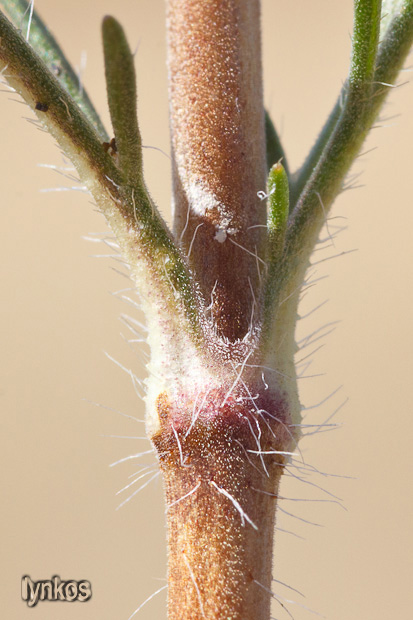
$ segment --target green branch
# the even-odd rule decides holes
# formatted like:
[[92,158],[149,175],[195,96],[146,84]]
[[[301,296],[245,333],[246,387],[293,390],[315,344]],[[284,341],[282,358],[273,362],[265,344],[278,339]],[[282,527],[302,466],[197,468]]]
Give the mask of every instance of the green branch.
[[143,292],[157,298],[159,304],[177,319],[186,317],[189,324],[188,330],[198,339],[200,335],[199,305],[195,287],[184,258],[173,241],[168,229],[154,206],[142,181],[133,185],[125,183],[125,175],[119,170],[113,157],[108,153],[95,129],[62,85],[5,16],[0,11],[0,69],[4,78],[23,98],[35,113],[41,123],[53,136],[76,167],[80,177],[94,197],[100,209],[114,232],[134,276],[142,281]]
[[[411,26],[410,19],[411,4],[410,0],[384,0],[382,4],[382,14],[380,35],[381,39],[375,64],[376,68],[372,77],[375,101],[370,101],[370,123],[369,128],[373,124],[375,117],[379,111],[385,97],[389,91],[389,87],[380,87],[379,81],[392,84],[398,73],[411,46],[411,40],[409,32]],[[349,87],[346,83],[316,142],[298,173],[295,180],[291,182],[290,191],[290,202],[293,210],[304,190],[309,182],[322,156],[324,150],[335,132],[337,124],[343,113]],[[363,45],[359,40],[352,58],[352,71],[355,79],[360,74],[356,64],[361,58],[367,74],[372,71],[373,63],[373,40],[367,34]],[[357,34],[360,39],[364,37],[363,29],[367,25],[363,23]],[[373,37],[373,30],[369,35]],[[364,4],[361,8],[365,10]]]
[[284,250],[289,211],[289,186],[288,177],[283,165],[279,162],[272,167],[269,174],[267,186],[268,198],[268,210],[267,227],[268,231],[267,252],[267,259],[266,261],[268,269],[264,291],[265,296],[263,301],[264,311],[264,333],[272,321],[273,305],[277,289],[277,281]]
[[315,245],[331,204],[341,190],[343,181],[361,146],[373,122],[378,109],[375,101],[373,80],[379,36],[381,1],[377,0],[355,0],[354,28],[351,65],[348,79],[345,89],[345,95],[342,112],[334,127],[333,131],[323,150],[322,154],[291,215],[286,244],[287,261],[289,265],[289,278],[298,269],[304,268]]
[[26,0],[0,0],[0,3],[5,9],[18,28],[22,30],[23,34],[27,34],[30,22],[30,33],[29,40],[30,44],[49,69],[56,77],[85,115],[93,126],[103,141],[108,141],[109,137],[86,91],[82,86],[79,78],[54,37],[35,10],[30,15],[30,3]]
[[[349,95],[349,87],[354,89],[363,82],[368,86],[369,80],[374,81],[375,62],[377,46],[378,29],[380,17],[380,2],[363,2],[357,1],[355,5],[355,16],[352,57],[349,80],[345,85],[323,128],[302,167],[298,172],[297,177],[291,188],[291,200],[293,209],[316,167],[328,142],[333,134],[339,119],[343,112],[344,105]],[[383,7],[383,11],[389,11],[383,19],[390,20],[392,7]],[[385,27],[382,21],[382,29]],[[394,5],[394,0],[390,0]]]

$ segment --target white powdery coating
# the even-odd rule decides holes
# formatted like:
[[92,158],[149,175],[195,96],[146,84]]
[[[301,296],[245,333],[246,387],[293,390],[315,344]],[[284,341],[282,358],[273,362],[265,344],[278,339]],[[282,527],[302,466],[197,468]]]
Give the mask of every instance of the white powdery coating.
[[186,193],[191,210],[196,214],[202,216],[209,210],[222,207],[213,194],[211,194],[199,180],[193,183],[189,183],[186,189]]
[[227,233],[225,228],[219,227],[216,233],[215,232],[214,240],[218,241],[220,243],[224,243],[227,238]]
[[212,381],[208,371],[204,366],[191,340],[190,336],[186,334],[184,325],[180,329],[176,325],[170,325],[166,322],[157,320],[156,316],[148,314],[148,337],[147,341],[151,349],[151,359],[148,365],[149,377],[145,380],[146,388],[145,402],[146,406],[146,426],[149,434],[153,435],[160,427],[159,413],[157,407],[158,396],[164,392],[172,399],[182,393],[187,394],[194,390],[201,391],[204,386]]

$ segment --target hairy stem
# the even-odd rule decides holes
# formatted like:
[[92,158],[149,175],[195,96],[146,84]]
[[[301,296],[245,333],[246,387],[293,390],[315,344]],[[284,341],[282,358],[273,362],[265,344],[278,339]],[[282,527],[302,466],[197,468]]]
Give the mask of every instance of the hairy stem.
[[[263,413],[259,421],[251,414],[250,407],[237,404],[233,398],[225,400],[225,389],[219,389],[202,400],[203,404],[198,412],[196,425],[191,425],[191,407],[176,407],[164,396],[158,402],[161,428],[152,438],[158,453],[165,484],[168,522],[168,569],[169,593],[168,620],[223,620],[268,620],[270,613],[273,538],[277,491],[284,464],[285,454],[291,444],[291,438],[287,430],[288,414],[284,404],[266,401],[271,413]],[[264,406],[265,399],[261,396],[260,402]],[[257,445],[257,432],[260,438]]]
[[259,0],[208,0],[202,3],[195,0],[168,0],[168,28],[171,120],[174,185],[174,223],[176,236],[180,238],[201,286],[206,305],[212,304],[211,313],[219,333],[231,340],[242,338],[248,330],[254,296],[258,290],[265,235],[259,225],[265,225],[265,206],[256,193],[265,189],[266,169],[264,114],[262,95]]
[[[191,334],[197,341],[200,337],[201,329],[196,288],[184,258],[174,242],[170,233],[150,197],[143,182],[130,185],[114,159],[108,152],[94,128],[66,90],[5,16],[0,11],[0,68],[9,85],[21,95],[38,117],[39,121],[52,135],[76,167],[81,181],[85,183],[116,236],[121,250],[135,280],[139,282],[142,295],[151,307],[150,314],[154,316],[164,312],[173,317],[171,327],[175,320],[182,325],[175,333]],[[181,330],[185,322],[187,330]]]

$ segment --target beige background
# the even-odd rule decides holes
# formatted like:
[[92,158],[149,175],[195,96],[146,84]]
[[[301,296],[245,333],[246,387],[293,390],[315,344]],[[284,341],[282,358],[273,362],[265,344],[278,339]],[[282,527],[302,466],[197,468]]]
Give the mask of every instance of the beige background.
[[[110,268],[118,266],[109,260],[89,258],[93,254],[111,253],[103,246],[82,240],[88,232],[105,231],[105,223],[82,193],[40,193],[40,189],[74,184],[37,164],[62,164],[61,156],[51,140],[21,118],[32,113],[1,93],[1,339],[1,557],[0,598],[4,619],[126,620],[139,605],[165,582],[165,542],[162,488],[158,478],[119,511],[114,510],[122,498],[114,496],[135,469],[132,461],[110,469],[109,463],[150,446],[143,440],[106,438],[100,435],[143,435],[142,425],[83,401],[87,399],[142,418],[143,404],[137,399],[128,377],[103,355],[104,350],[143,378],[142,355],[135,356],[118,334],[125,331],[117,317],[123,312],[135,313],[110,294],[129,285]],[[301,602],[332,620],[382,620],[411,617],[412,539],[411,449],[413,426],[411,411],[412,313],[411,269],[413,118],[413,88],[411,83],[393,93],[384,116],[400,115],[372,133],[364,151],[377,147],[355,165],[364,187],[340,196],[332,215],[347,217],[330,223],[349,226],[329,252],[335,254],[355,248],[359,251],[318,266],[317,276],[329,275],[310,291],[303,304],[303,313],[329,298],[329,302],[299,326],[301,338],[328,321],[340,321],[306,374],[328,374],[301,382],[303,403],[312,406],[340,385],[344,387],[320,408],[308,412],[308,423],[321,422],[348,397],[349,401],[335,418],[345,425],[339,430],[307,439],[300,445],[308,462],[320,470],[357,478],[353,480],[313,475],[309,480],[341,498],[348,511],[329,503],[284,503],[284,508],[325,527],[313,527],[281,514],[278,525],[305,538],[278,532],[275,577],[306,593],[306,600],[278,585],[278,594]],[[334,101],[347,69],[352,2],[291,0],[287,2],[263,1],[265,100],[282,132],[293,169],[299,165]],[[89,54],[84,80],[106,123],[107,119],[99,29],[100,17],[112,11],[125,25],[133,47],[139,44],[136,63],[139,83],[139,109],[144,143],[168,151],[167,110],[163,0],[109,2],[38,0],[36,4],[76,65],[83,49]],[[94,598],[87,604],[44,603],[31,610],[20,600],[20,579],[24,573],[43,580],[56,573],[67,579],[90,579]],[[145,151],[148,185],[166,215],[169,203],[169,160],[156,150]],[[328,499],[322,491],[284,479],[283,494],[290,497]],[[166,617],[164,591],[147,604],[137,616],[142,620]],[[288,605],[296,620],[314,617],[306,610]],[[288,617],[278,604],[273,608],[277,619]]]

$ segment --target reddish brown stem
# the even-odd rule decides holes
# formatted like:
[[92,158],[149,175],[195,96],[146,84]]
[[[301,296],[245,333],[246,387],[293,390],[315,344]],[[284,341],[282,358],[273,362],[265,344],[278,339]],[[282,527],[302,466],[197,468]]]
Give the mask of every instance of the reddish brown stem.
[[266,173],[264,114],[262,91],[259,0],[168,0],[168,25],[171,121],[174,181],[175,232],[190,255],[190,262],[198,277],[207,306],[212,302],[212,316],[219,332],[231,340],[243,337],[249,328],[253,302],[258,292],[265,237],[259,225],[265,223],[265,206],[257,196],[257,191],[265,189]]
[[220,407],[225,391],[217,390],[201,401],[205,403],[197,414],[196,424],[191,424],[194,409],[192,403],[187,407],[176,409],[163,394],[157,402],[161,427],[152,439],[157,450],[165,484],[167,506],[169,559],[168,580],[169,593],[168,620],[266,620],[270,617],[272,552],[277,490],[284,465],[284,455],[279,452],[286,451],[291,444],[291,436],[288,429],[288,415],[282,402],[262,397],[259,404],[270,409],[272,413],[252,413],[251,406],[239,403],[233,398]]

